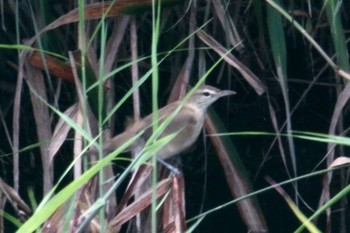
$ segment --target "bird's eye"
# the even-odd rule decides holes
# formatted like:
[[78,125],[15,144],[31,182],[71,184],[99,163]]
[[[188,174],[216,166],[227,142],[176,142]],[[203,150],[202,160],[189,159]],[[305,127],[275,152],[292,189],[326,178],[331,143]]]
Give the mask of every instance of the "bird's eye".
[[211,95],[210,92],[206,91],[205,91],[202,93],[204,94],[202,95],[207,97]]

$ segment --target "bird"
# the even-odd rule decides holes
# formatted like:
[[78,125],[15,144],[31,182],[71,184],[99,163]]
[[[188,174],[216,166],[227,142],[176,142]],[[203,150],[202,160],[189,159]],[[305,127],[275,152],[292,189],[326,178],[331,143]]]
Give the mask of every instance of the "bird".
[[[204,85],[197,89],[187,100],[171,121],[160,135],[159,138],[161,138],[174,133],[177,133],[175,137],[164,146],[157,152],[157,158],[161,160],[166,160],[176,155],[180,154],[194,144],[202,130],[206,113],[209,106],[222,97],[236,94],[236,92],[229,90],[221,90],[212,86]],[[145,131],[136,142],[134,142],[130,149],[137,146],[144,145],[151,136],[153,120],[152,113],[144,118],[134,123],[123,132],[106,141],[103,145],[103,150],[109,152],[116,149],[135,135],[142,131]],[[158,110],[159,124],[160,124],[176,110],[182,102],[180,99],[179,101],[173,102],[163,107]]]

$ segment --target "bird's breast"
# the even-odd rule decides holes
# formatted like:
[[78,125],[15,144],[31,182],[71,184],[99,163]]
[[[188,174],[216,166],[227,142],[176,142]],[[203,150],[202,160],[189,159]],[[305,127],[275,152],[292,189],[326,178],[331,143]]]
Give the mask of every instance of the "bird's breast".
[[[192,116],[193,117],[188,117],[186,120],[186,124],[182,125],[182,127],[180,128],[168,130],[165,134],[176,133],[178,133],[177,134],[174,139],[173,139],[158,152],[158,156],[163,159],[166,159],[179,154],[186,150],[187,149],[192,145],[194,144],[198,137],[202,129],[204,120],[204,116],[200,117]],[[164,136],[166,135],[161,135]]]

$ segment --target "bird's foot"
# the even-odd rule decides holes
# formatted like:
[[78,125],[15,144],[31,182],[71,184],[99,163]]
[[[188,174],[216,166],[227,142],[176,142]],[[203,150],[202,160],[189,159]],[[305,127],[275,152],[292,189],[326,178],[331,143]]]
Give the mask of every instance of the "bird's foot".
[[157,158],[158,162],[165,166],[167,168],[172,172],[176,174],[177,175],[181,174],[181,171],[179,169],[164,161],[163,159]]

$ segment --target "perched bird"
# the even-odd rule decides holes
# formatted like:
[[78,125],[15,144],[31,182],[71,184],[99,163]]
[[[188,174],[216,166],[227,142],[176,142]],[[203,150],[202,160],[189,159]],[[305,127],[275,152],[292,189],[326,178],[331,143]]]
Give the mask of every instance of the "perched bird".
[[[205,85],[200,88],[187,100],[162,133],[159,138],[161,138],[174,133],[177,132],[177,135],[168,143],[157,152],[157,156],[162,160],[164,160],[179,154],[191,146],[197,139],[202,129],[207,109],[212,104],[221,97],[236,94],[234,91],[228,90],[220,90],[211,86]],[[136,141],[133,146],[139,146],[147,141],[152,134],[152,113],[126,129],[125,131],[109,140],[104,143],[104,151],[113,151],[141,131],[145,131],[141,138]],[[158,110],[159,124],[160,124],[175,111],[181,102],[181,100],[169,104]]]

